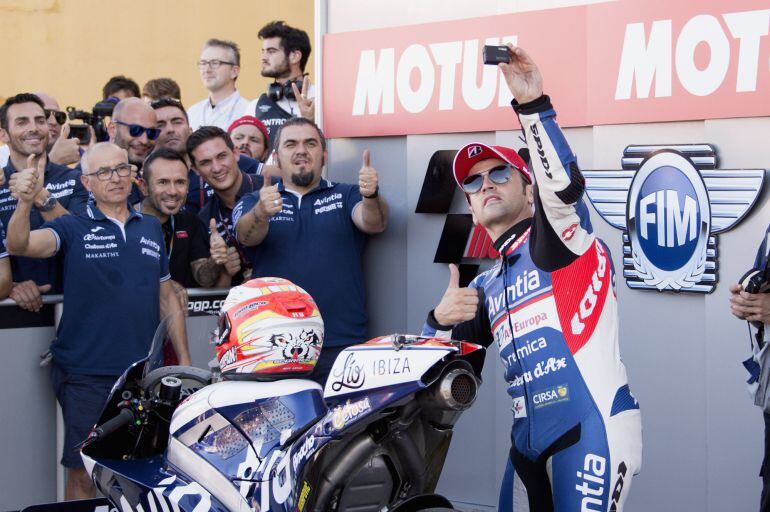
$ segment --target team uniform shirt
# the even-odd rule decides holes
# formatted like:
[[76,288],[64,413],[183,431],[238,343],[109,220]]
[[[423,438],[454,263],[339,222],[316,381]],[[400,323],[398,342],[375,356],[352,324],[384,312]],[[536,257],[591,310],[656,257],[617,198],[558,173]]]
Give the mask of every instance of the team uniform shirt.
[[[470,285],[480,292],[480,306],[475,319],[452,328],[451,337],[485,344],[497,343],[513,405],[512,447],[501,492],[500,512],[511,511],[513,503],[529,502],[529,510],[621,510],[631,478],[641,468],[641,422],[638,403],[631,394],[618,346],[618,319],[613,270],[609,250],[592,232],[588,209],[582,199],[585,184],[573,154],[557,124],[547,95],[526,105],[516,106],[531,154],[535,181],[535,216],[516,224],[494,243],[501,256],[497,264],[474,279]],[[447,334],[431,314],[422,334]],[[522,483],[527,495],[521,496]]]
[[[251,266],[243,246],[237,240],[232,218],[233,210],[222,203],[217,195],[213,194],[200,211],[198,217],[208,229],[211,218],[215,219],[217,231],[229,247],[235,247],[239,253],[242,271],[233,276],[232,285],[234,286],[242,283],[245,270]],[[242,184],[236,195],[236,206],[242,197],[255,192],[258,197],[259,189],[264,185],[263,176],[247,174],[241,171],[242,179]]]
[[[259,245],[245,248],[252,266],[252,277],[274,276],[288,279],[305,289],[314,298],[324,320],[324,346],[345,346],[366,341],[368,317],[366,312],[362,257],[367,238],[354,224],[352,218],[353,211],[362,201],[358,186],[322,181],[317,188],[301,196],[286,190],[281,182],[278,187],[283,201],[282,210],[270,219],[266,237]],[[234,208],[233,223],[253,209],[259,200],[258,194],[247,194]]]
[[[73,214],[81,214],[85,212],[88,195],[80,180],[81,172],[47,161],[44,172],[44,186],[57,200],[62,206]],[[11,256],[13,280],[17,282],[32,280],[38,285],[51,284],[52,288],[50,293],[60,293],[62,284],[60,262],[57,258],[37,259],[15,256]],[[5,182],[0,188],[0,221],[7,227],[13,212],[16,208],[17,200],[11,196],[9,187],[10,177],[16,170],[10,159],[4,170]],[[37,208],[33,207],[30,216],[30,229],[34,230],[43,225],[44,220]]]
[[206,259],[210,257],[207,229],[196,215],[186,212],[180,212],[168,218],[162,225],[166,250],[169,260],[169,267],[171,278],[186,288],[200,287],[200,284],[195,280],[190,263],[200,259]]
[[129,207],[129,216],[124,225],[107,217],[97,207],[89,206],[85,215],[66,215],[44,224],[56,237],[58,253],[63,253],[64,269],[64,311],[51,349],[55,363],[67,373],[91,375],[119,375],[132,363],[146,356],[159,321],[159,303],[160,283],[169,279],[168,261],[160,223],[155,217],[142,215]]
[[[187,200],[185,206],[185,211],[193,213],[198,213],[203,204],[214,194],[213,190],[194,170],[189,169],[188,174],[189,186]],[[239,169],[247,174],[257,175],[261,175],[264,164],[257,160],[244,155],[239,155],[238,164]]]
[[[298,104],[296,100],[290,100],[285,97],[276,102],[269,98],[265,92],[260,97],[249,103],[246,109],[246,113],[257,117],[267,128],[270,139],[270,147],[275,148],[275,138],[278,131],[283,124],[289,119],[293,117],[298,117],[301,115]],[[315,86],[311,84],[308,88],[308,98],[315,98]]]
[[232,122],[245,114],[249,102],[241,96],[237,90],[220,102],[213,106],[209,97],[191,106],[187,112],[190,126],[193,131],[202,126],[216,126],[226,131]]

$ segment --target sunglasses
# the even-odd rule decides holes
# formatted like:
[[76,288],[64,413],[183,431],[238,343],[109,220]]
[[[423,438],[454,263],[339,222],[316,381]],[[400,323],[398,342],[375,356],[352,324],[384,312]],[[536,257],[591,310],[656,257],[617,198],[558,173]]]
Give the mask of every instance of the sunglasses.
[[507,183],[511,178],[512,174],[511,165],[502,165],[481,173],[466,177],[462,182],[461,187],[465,193],[470,194],[477,192],[483,187],[484,176],[488,176],[490,181],[495,184],[501,185]]
[[62,125],[66,122],[67,117],[66,113],[62,111],[49,109],[45,109],[44,111],[47,120],[52,114],[57,124]]
[[140,137],[142,133],[146,133],[148,140],[156,140],[160,134],[161,130],[155,127],[151,128],[146,128],[140,125],[127,123],[115,120],[114,122],[119,125],[126,126],[131,137],[135,138]]

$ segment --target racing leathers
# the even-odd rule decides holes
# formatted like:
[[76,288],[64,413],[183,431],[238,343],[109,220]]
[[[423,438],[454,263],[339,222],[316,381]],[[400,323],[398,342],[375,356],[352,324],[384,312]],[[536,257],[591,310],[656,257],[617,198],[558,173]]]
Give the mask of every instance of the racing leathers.
[[586,204],[582,200],[585,183],[574,156],[555,120],[556,116],[547,95],[521,106],[514,102],[530,152],[535,181],[533,217],[517,223],[494,243],[501,257],[492,268],[477,276],[470,284],[481,295],[476,318],[454,326],[439,326],[432,311],[422,334],[451,337],[487,345],[497,342],[513,404],[512,446],[500,494],[499,512],[544,511],[621,511],[632,477],[641,469],[641,418],[638,403],[629,390],[625,368],[620,358],[618,344],[618,319],[612,262],[608,249],[593,233]]

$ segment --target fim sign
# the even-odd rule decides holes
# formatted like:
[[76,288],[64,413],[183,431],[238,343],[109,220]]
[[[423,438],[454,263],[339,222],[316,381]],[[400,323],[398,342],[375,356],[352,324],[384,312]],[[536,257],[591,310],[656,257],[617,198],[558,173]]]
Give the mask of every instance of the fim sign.
[[609,224],[623,231],[623,274],[629,288],[711,293],[717,284],[717,235],[737,225],[753,207],[763,184],[765,173],[763,169],[717,169],[716,148],[707,144],[692,145],[628,146],[624,151],[621,170],[604,170],[584,171],[587,194],[594,207]]

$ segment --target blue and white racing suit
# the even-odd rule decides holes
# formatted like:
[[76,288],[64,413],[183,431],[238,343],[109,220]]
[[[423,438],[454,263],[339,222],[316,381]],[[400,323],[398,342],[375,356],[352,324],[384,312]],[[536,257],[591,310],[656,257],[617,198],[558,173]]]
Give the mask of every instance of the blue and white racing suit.
[[488,345],[493,341],[498,345],[513,406],[512,446],[500,495],[499,512],[534,510],[540,512],[621,511],[633,476],[640,470],[642,448],[640,407],[630,392],[618,345],[618,319],[612,262],[607,247],[593,234],[587,207],[583,201],[584,179],[557,122],[548,97],[544,96],[523,106],[515,104],[530,152],[535,180],[534,216],[511,227],[494,245],[501,255],[495,266],[475,278],[470,285],[479,291],[481,302],[475,319],[452,327],[438,325],[431,311],[423,334],[443,335]]

